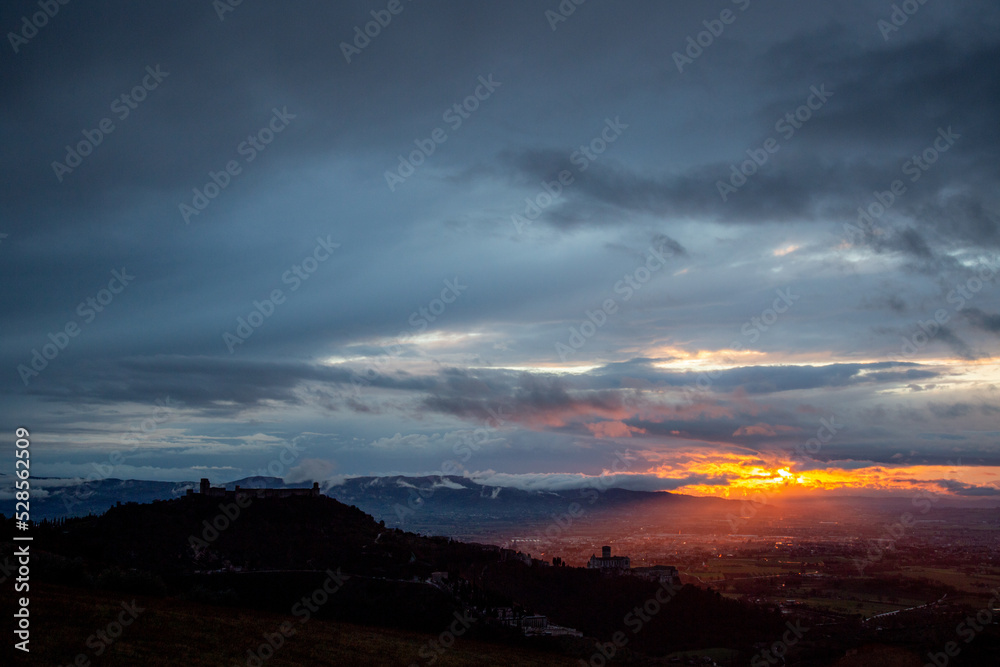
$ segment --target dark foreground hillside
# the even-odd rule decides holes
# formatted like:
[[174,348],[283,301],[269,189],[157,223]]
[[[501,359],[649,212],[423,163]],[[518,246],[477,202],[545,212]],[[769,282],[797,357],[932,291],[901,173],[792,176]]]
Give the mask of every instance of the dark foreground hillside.
[[[285,615],[246,609],[212,606],[184,600],[119,595],[111,592],[47,585],[33,588],[32,602],[36,610],[29,655],[20,653],[2,664],[47,665],[70,665],[81,656],[92,665],[170,667],[178,665],[216,667],[256,664],[251,657],[269,654],[261,649],[290,618]],[[428,664],[421,654],[437,636],[314,619],[305,624],[295,623],[295,634],[281,640],[281,644],[264,663],[270,667],[368,665],[393,665]],[[445,653],[435,653],[435,665],[443,667],[473,666],[498,667],[512,665],[532,667],[577,665],[576,660],[549,652],[462,637]],[[132,604],[144,610],[108,645],[97,635],[122,613],[122,603]]]
[[[78,642],[115,619],[117,612],[86,608],[85,600],[144,598],[143,607],[204,617],[205,651],[240,649],[228,641],[212,639],[212,623],[249,623],[273,613],[272,635],[283,622],[296,629],[319,621],[424,633],[425,638],[492,642],[546,655],[591,660],[596,641],[605,645],[616,636],[626,638],[616,657],[642,660],[680,650],[727,649],[734,656],[750,658],[758,641],[782,634],[784,621],[776,611],[760,609],[692,586],[671,586],[630,576],[608,576],[589,570],[557,566],[489,545],[467,544],[387,528],[359,510],[323,496],[255,499],[244,503],[195,495],[168,501],[116,506],[103,515],[43,523],[33,528],[32,582],[49,596],[66,595],[68,607],[83,605],[72,622],[90,629]],[[550,623],[579,630],[585,637],[529,637],[496,621],[499,609],[510,609],[515,617],[545,615]],[[358,662],[354,664],[439,664],[438,643],[407,662]],[[64,606],[34,607],[37,618],[63,618]],[[188,642],[173,655],[202,650]],[[302,664],[339,664],[325,659]],[[167,618],[163,632],[174,633]],[[495,664],[487,661],[455,664]]]

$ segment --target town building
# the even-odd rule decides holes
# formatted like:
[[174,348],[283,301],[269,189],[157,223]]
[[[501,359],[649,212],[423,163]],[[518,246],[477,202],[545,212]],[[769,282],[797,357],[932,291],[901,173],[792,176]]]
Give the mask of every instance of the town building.
[[520,618],[520,625],[525,635],[544,634],[548,627],[548,620],[546,616],[542,615],[527,615]]
[[681,585],[681,580],[678,569],[672,566],[656,565],[657,566],[634,568],[630,571],[633,575],[663,584],[668,584]]
[[559,628],[563,635],[577,631],[557,626],[550,626],[547,616],[541,615],[525,615],[509,607],[501,607],[494,610],[494,616],[488,620],[491,624],[514,629],[520,629],[526,636],[549,634],[549,629],[553,627]]
[[592,555],[588,562],[587,567],[590,569],[597,569],[603,572],[611,572],[622,573],[630,571],[630,558],[627,556],[611,556],[611,546],[602,546],[602,557]]
[[[242,488],[238,485],[231,491],[223,487],[212,487],[207,478],[202,478],[200,482],[199,493],[204,496],[218,498],[234,499],[238,494],[244,497],[255,498],[281,498],[299,496],[308,496],[317,497],[321,494],[318,482],[314,482],[312,488],[279,489],[257,488]],[[187,489],[188,497],[194,494],[193,489]]]

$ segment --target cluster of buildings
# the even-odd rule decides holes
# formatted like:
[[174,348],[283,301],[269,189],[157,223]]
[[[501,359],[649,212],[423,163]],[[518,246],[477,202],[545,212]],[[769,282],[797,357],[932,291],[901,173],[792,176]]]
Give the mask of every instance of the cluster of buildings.
[[641,577],[662,583],[671,583],[679,585],[681,583],[678,570],[672,566],[657,565],[652,567],[632,568],[629,556],[612,556],[610,546],[602,546],[602,556],[592,555],[587,564],[587,569],[595,569],[605,573],[614,574],[628,574]]
[[560,626],[550,623],[545,615],[530,615],[520,614],[511,607],[501,607],[496,609],[487,617],[488,623],[504,627],[521,630],[525,636],[561,636],[582,637],[583,633],[575,629]]
[[592,555],[587,564],[587,568],[601,570],[602,572],[623,573],[627,573],[631,568],[629,556],[611,556],[611,546],[602,546],[602,557]]
[[[320,488],[318,482],[314,482],[312,488],[281,489],[259,488],[242,488],[238,485],[231,491],[223,487],[211,487],[208,478],[201,478],[200,483],[199,493],[204,496],[216,498],[223,498],[234,499],[238,494],[244,497],[253,498],[282,498],[300,496],[307,496],[316,497],[320,496]],[[187,489],[188,497],[194,494],[193,489]]]

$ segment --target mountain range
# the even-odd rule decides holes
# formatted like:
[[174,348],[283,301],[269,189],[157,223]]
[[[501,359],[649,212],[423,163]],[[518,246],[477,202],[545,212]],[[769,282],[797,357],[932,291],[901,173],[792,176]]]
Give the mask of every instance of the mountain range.
[[[625,520],[642,510],[642,516],[684,510],[685,516],[709,513],[718,519],[738,509],[738,502],[664,492],[635,491],[617,488],[604,489],[588,487],[555,491],[484,485],[464,477],[433,475],[420,477],[396,476],[347,478],[339,484],[322,486],[323,494],[358,508],[391,526],[414,531],[447,534],[472,526],[499,528],[550,521],[562,515],[586,513],[592,518],[614,516]],[[35,477],[32,481],[31,517],[36,520],[100,514],[119,503],[137,502],[142,503],[176,498],[199,488],[196,482],[168,482],[107,478],[81,483],[77,480]],[[308,488],[312,482],[288,483],[277,477],[253,476],[227,482],[224,488]],[[9,516],[14,512],[13,493],[0,491],[0,511]],[[0,489],[13,488],[13,477],[0,475]]]

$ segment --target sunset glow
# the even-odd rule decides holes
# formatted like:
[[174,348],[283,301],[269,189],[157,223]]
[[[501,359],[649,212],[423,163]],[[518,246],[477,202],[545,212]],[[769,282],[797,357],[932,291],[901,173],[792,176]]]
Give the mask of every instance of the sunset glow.
[[677,492],[731,498],[747,497],[758,493],[784,495],[830,491],[842,491],[912,493],[925,492],[948,495],[949,490],[941,481],[947,480],[1000,489],[1000,467],[936,466],[908,466],[864,465],[852,461],[850,467],[840,467],[835,464],[825,464],[820,468],[803,469],[795,462],[789,462],[783,467],[761,466],[759,458],[734,456],[714,460],[693,462],[688,465],[661,466],[655,470],[658,477],[674,479],[695,475],[702,475],[726,481],[719,484],[695,484],[678,487]]

